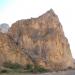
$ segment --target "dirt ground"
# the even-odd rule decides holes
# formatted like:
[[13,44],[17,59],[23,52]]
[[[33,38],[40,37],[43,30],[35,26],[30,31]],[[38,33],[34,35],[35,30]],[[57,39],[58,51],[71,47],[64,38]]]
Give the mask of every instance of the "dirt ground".
[[62,71],[56,72],[46,73],[38,74],[34,73],[34,74],[22,73],[6,73],[0,74],[1,75],[75,75],[75,70],[69,70],[67,71]]

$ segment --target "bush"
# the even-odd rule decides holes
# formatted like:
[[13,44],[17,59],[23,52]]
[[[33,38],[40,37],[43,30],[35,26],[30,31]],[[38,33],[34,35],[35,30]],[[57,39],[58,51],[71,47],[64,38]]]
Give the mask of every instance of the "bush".
[[8,71],[4,69],[5,70],[1,70],[0,73],[8,73]]
[[33,72],[41,72],[39,73],[44,72],[48,72],[48,70],[40,66],[35,66]]
[[5,62],[3,65],[4,67],[12,69],[18,69],[23,67],[20,65],[20,64],[8,62]]
[[71,65],[70,67],[69,65],[68,69],[72,69]]
[[[3,65],[3,67],[8,68],[13,70],[11,71],[18,72],[27,72],[38,73],[47,72],[49,71],[41,66],[38,66],[30,64],[29,64],[24,67],[19,64],[15,63],[14,64],[10,62],[5,62]],[[4,70],[1,72],[6,72],[6,70]]]
[[40,73],[44,72],[48,72],[48,70],[40,66],[34,66],[30,64],[29,63],[26,67],[28,68],[26,68],[28,72],[36,72],[34,73],[40,72]]
[[33,65],[31,64],[27,64],[26,67],[26,69],[33,69]]

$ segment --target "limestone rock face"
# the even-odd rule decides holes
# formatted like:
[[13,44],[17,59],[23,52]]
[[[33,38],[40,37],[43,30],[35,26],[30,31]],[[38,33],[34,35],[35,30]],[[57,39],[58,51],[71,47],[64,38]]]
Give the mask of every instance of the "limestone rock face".
[[31,59],[34,64],[40,65],[44,67],[44,68],[48,68],[52,70],[60,69],[64,69],[72,66],[73,64],[72,56],[71,53],[68,41],[64,34],[62,26],[60,22],[59,21],[58,17],[54,12],[52,9],[51,10],[42,15],[37,18],[33,18],[25,20],[20,20],[16,22],[13,25],[12,23],[12,27],[9,30],[8,35],[12,38],[14,42],[17,46],[18,47],[20,48],[20,52],[22,52],[26,54],[27,54],[27,56]]
[[10,62],[14,63],[23,64],[24,65],[31,62],[31,61],[26,54],[25,54],[19,50],[19,49],[10,37],[6,34],[0,32],[0,65],[1,65],[6,62]]

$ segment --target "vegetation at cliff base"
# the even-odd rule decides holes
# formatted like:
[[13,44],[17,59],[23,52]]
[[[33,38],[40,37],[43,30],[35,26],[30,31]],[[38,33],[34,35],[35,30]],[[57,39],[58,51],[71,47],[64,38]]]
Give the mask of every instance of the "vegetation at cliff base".
[[48,70],[43,68],[42,66],[36,66],[35,64],[35,66],[31,64],[27,64],[26,66],[21,66],[20,64],[8,62],[6,62],[3,64],[3,68],[0,69],[0,73],[9,73],[13,72],[14,74],[14,72],[21,73],[41,73],[48,72]]

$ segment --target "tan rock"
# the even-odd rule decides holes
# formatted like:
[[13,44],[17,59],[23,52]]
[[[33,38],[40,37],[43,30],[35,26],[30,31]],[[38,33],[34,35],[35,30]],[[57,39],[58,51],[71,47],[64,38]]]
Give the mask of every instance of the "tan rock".
[[[53,70],[57,70],[64,69],[70,67],[74,66],[73,65],[73,62],[71,53],[68,41],[64,34],[62,26],[60,22],[59,21],[58,17],[54,12],[51,8],[51,10],[47,12],[41,16],[37,17],[39,18],[35,18],[24,20],[20,20],[14,23],[11,28],[10,28],[8,33],[8,37],[6,36],[7,38],[9,37],[14,41],[12,42],[11,43],[11,47],[9,47],[9,45],[8,41],[10,41],[5,38],[4,39],[5,42],[4,44],[1,44],[0,45],[2,47],[2,48],[1,52],[3,50],[5,54],[2,56],[6,56],[5,57],[13,62],[14,62],[14,61],[18,63],[27,64],[32,61],[35,65],[40,65],[44,67],[45,68],[47,68]],[[13,51],[12,49],[17,47],[19,49],[17,53],[17,50]],[[2,37],[0,40],[3,39]],[[4,34],[3,36],[5,36]],[[3,41],[1,42],[3,43]],[[6,44],[5,45],[5,46],[3,45]],[[3,48],[2,46],[3,46],[4,46]],[[20,61],[21,59],[21,63]],[[11,48],[12,47],[14,48]],[[22,53],[24,54],[21,54]]]
[[2,64],[6,62],[9,62],[21,64],[26,64],[30,63],[31,59],[30,61],[30,58],[27,58],[29,57],[22,52],[20,51],[22,50],[19,50],[15,43],[13,41],[7,34],[1,33],[0,34],[0,63]]
[[[72,64],[72,57],[69,46],[68,41],[64,35],[64,33],[61,25],[57,16],[53,11],[52,9],[43,15],[35,19],[23,20],[18,21],[14,24],[12,26],[10,29],[9,34],[12,38],[18,45],[21,49],[25,51],[31,58],[33,61],[34,62],[38,64],[39,66],[40,64],[46,67],[50,67],[52,68],[53,66],[53,69],[59,67],[59,66],[61,67],[65,66],[63,67],[71,66]],[[41,62],[45,64],[44,65],[42,64],[41,63]]]

